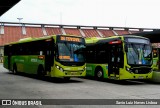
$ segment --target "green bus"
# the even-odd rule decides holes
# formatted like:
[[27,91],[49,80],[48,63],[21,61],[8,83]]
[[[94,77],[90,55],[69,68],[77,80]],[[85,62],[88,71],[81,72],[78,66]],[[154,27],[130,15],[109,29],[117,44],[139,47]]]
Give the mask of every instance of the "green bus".
[[87,61],[86,68],[86,76],[94,76],[96,79],[100,79],[104,78],[117,80],[136,79],[151,79],[152,77],[153,72],[152,67],[153,67],[152,63],[153,59],[152,54],[152,49],[151,44],[149,39],[143,37],[131,35],[125,35],[123,36],[113,36],[105,38],[87,38],[85,39],[86,43],[86,63]]
[[69,80],[71,76],[72,77],[78,77],[85,76],[86,74],[86,66],[84,54],[82,51],[86,46],[85,45],[85,39],[79,36],[63,35],[54,35],[52,36],[48,36],[37,38],[27,38],[21,39],[17,42],[9,43],[11,44],[6,44],[4,47],[4,64],[3,64],[5,68],[11,71],[15,74],[18,72],[22,72],[30,74],[36,74],[42,77],[42,76],[46,76],[63,78]]

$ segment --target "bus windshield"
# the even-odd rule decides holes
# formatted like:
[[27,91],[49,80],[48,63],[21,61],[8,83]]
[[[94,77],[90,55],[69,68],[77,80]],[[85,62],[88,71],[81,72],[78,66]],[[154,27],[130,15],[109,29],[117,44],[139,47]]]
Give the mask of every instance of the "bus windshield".
[[65,42],[61,43],[63,42],[59,43],[58,44],[58,59],[59,61],[63,61],[66,62],[64,61],[69,62],[67,61],[72,62],[85,62],[85,58],[83,53],[82,52],[84,51],[81,51],[85,48],[84,44],[80,43]]
[[129,65],[151,65],[152,63],[152,50],[150,45],[149,44],[145,44],[131,43],[127,43],[127,60]]

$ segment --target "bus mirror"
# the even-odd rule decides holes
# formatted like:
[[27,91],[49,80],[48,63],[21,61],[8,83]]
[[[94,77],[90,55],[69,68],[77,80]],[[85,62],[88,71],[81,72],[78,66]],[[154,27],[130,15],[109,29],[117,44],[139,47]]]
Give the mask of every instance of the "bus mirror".
[[128,49],[126,45],[125,46],[125,52],[128,52]]

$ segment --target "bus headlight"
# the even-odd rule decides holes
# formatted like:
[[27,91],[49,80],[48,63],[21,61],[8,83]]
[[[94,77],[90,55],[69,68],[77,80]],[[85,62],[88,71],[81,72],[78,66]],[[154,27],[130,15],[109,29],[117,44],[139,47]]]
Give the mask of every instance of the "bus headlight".
[[58,69],[63,72],[63,68]]
[[59,69],[61,68],[57,65],[56,68]]
[[130,68],[126,66],[126,70],[129,71],[130,71]]
[[126,66],[126,70],[131,73],[133,73],[133,72],[132,68],[130,68]]
[[63,68],[57,65],[56,64],[56,68],[63,72]]

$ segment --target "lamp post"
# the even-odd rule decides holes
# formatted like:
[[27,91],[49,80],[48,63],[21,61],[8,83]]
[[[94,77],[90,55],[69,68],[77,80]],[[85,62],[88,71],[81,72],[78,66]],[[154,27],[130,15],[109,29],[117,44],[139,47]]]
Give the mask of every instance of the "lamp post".
[[16,18],[19,20],[19,24],[20,22],[23,18]]
[[[22,19],[24,18],[17,18],[19,21],[19,26],[21,26],[21,24],[20,24]],[[21,39],[21,35],[19,38]]]
[[62,26],[62,19],[63,21],[62,16],[62,12],[60,12],[60,23]]

